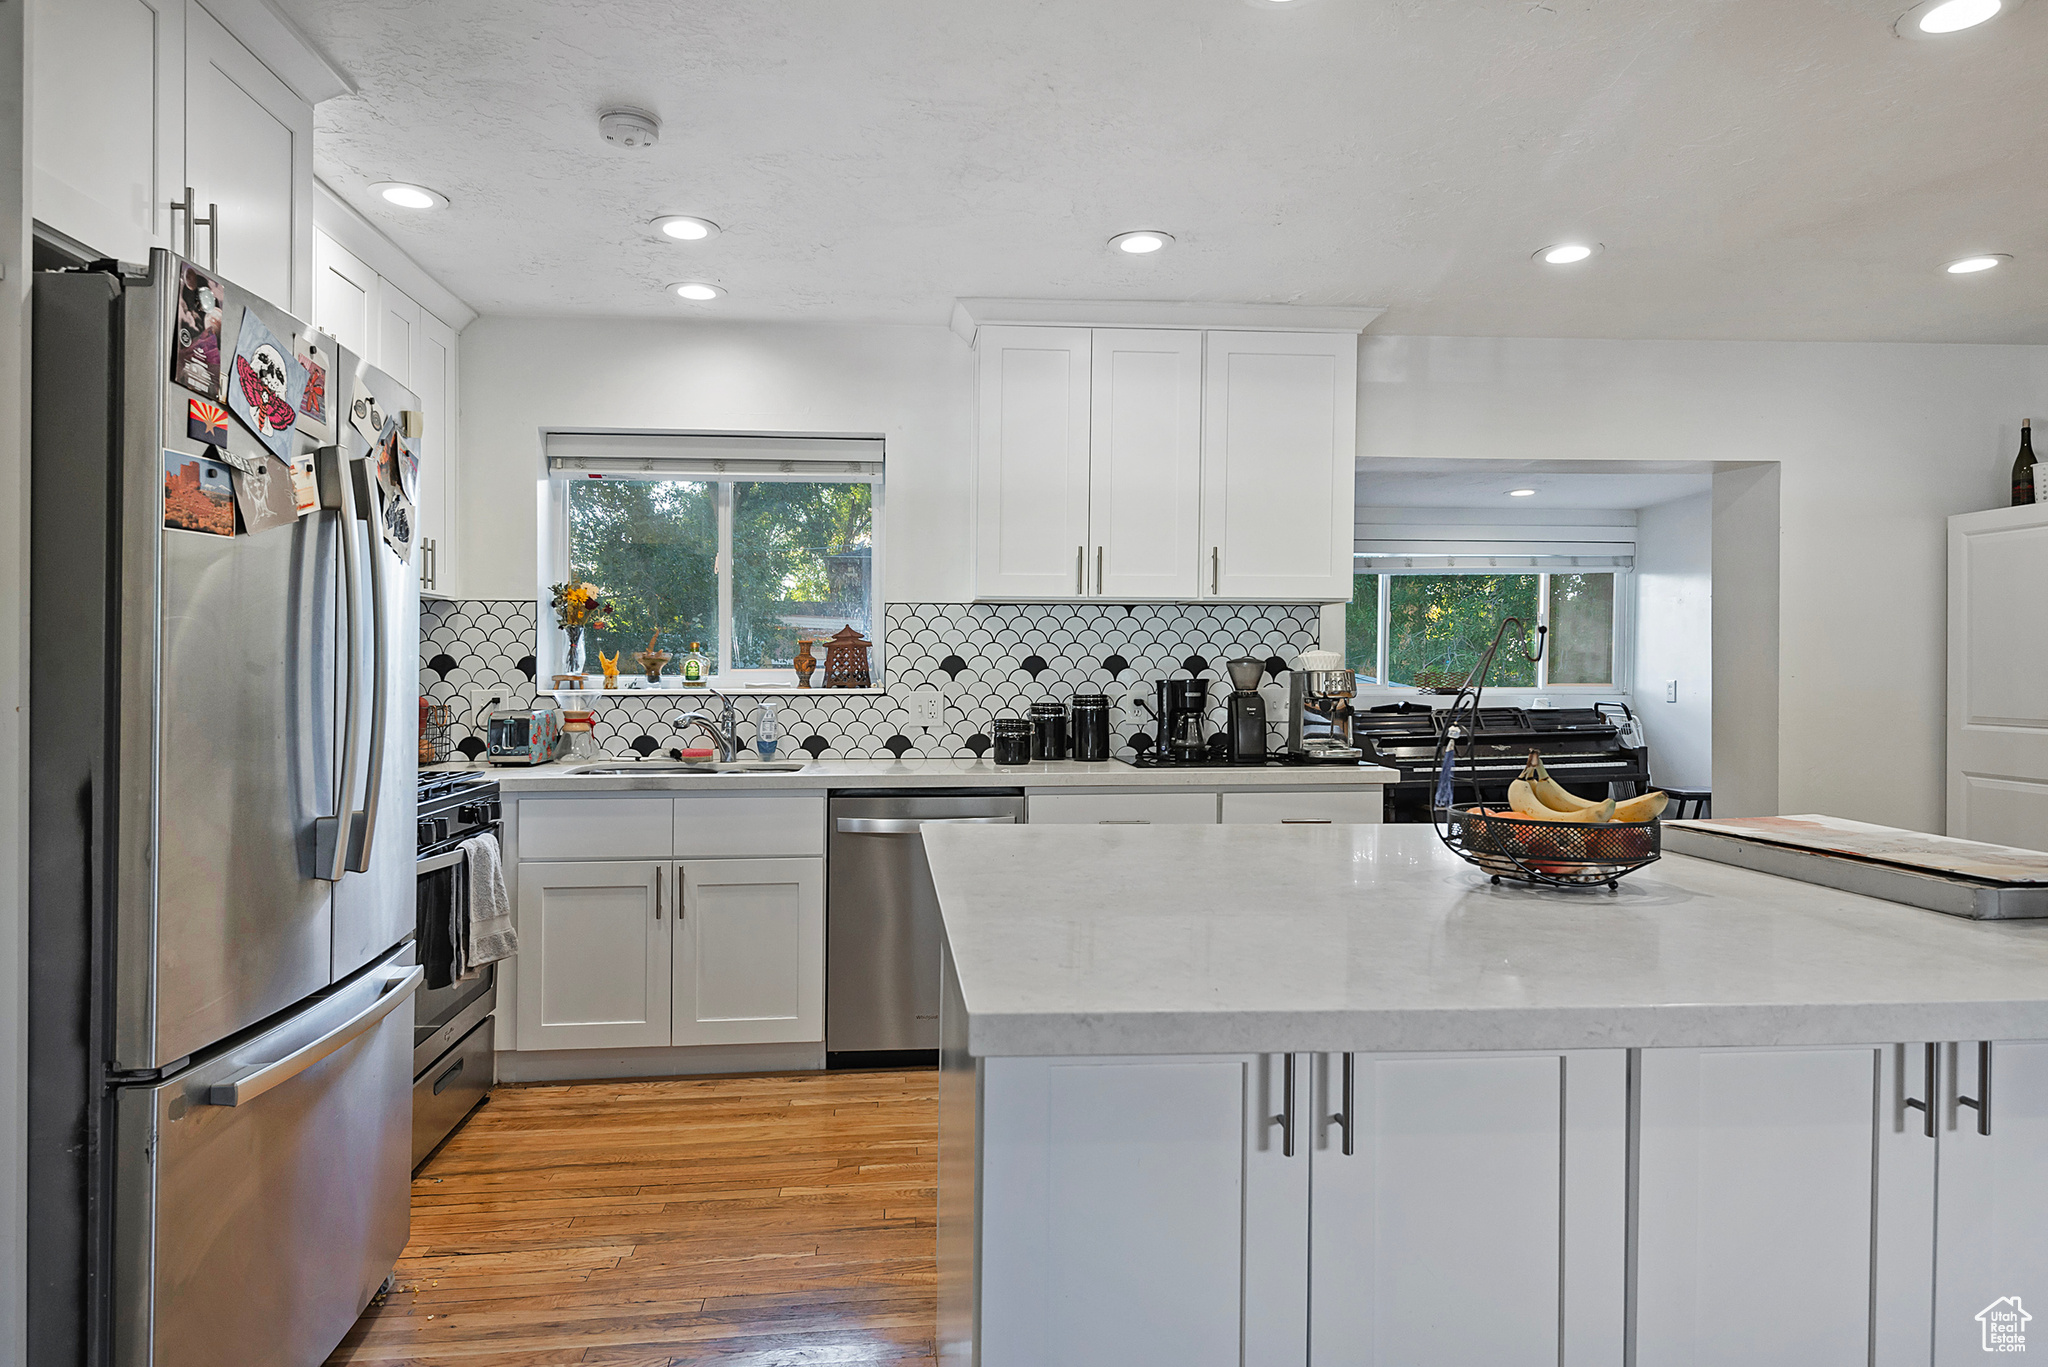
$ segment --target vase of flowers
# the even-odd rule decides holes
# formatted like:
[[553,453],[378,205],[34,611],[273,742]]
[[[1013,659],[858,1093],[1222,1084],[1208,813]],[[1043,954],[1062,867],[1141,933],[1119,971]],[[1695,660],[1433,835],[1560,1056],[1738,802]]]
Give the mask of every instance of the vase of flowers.
[[595,632],[607,629],[606,617],[613,611],[613,604],[604,598],[600,589],[588,581],[572,579],[551,586],[551,605],[566,639],[563,674],[580,676],[586,673],[584,654],[584,634],[586,627]]

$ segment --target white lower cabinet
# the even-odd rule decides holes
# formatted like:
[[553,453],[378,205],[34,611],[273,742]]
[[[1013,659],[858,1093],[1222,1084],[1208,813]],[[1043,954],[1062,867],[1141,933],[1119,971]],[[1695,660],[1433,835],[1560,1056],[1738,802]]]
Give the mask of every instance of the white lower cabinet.
[[[1935,1283],[1935,1367],[1984,1362],[1986,1352],[2019,1352],[2008,1335],[2017,1330],[2037,1353],[2048,1343],[2048,1041],[1972,1041],[1941,1047],[1944,1075],[1938,1150],[1939,1205],[1934,1245]],[[1987,1098],[1984,1114],[1957,1101]]]
[[521,862],[517,875],[519,916],[518,1001],[520,1047],[546,1049],[660,1046],[670,1043],[671,979],[670,936],[674,865],[663,861],[581,861],[556,863]]
[[680,891],[673,932],[673,1024],[669,1043],[680,1045],[818,1041],[823,1039],[825,924],[823,860],[814,858],[683,861],[676,866]]
[[982,1077],[981,1364],[1131,1364],[1136,1363],[1413,1367],[1621,1362],[1626,1215],[1626,1062],[1621,1050],[1523,1055],[1352,1056],[1347,1096],[1345,1055],[1269,1055],[1125,1059],[987,1059]]
[[1081,791],[1027,794],[1027,816],[1030,824],[1145,825],[1186,824],[1217,824],[1219,795],[1215,792],[1122,793]]

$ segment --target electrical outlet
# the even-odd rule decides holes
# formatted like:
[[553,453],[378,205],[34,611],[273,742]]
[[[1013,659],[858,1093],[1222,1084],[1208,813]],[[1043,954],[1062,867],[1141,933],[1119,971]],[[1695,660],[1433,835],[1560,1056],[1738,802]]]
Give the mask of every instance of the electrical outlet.
[[455,723],[481,731],[486,725],[492,709],[508,706],[511,701],[508,690],[500,686],[473,684],[465,687],[462,713],[454,718]]
[[1665,689],[1665,702],[1675,704],[1678,700],[1678,680],[1666,680]]
[[933,727],[944,725],[945,696],[938,688],[926,687],[912,691],[907,699],[911,723],[918,726]]

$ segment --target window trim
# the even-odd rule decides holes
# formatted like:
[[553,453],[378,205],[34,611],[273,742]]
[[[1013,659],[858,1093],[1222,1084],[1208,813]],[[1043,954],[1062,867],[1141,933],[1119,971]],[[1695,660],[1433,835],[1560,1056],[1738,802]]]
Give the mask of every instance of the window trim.
[[[795,669],[728,668],[732,641],[732,485],[764,481],[762,476],[738,468],[713,475],[651,471],[646,472],[602,471],[598,477],[615,480],[679,481],[714,484],[718,531],[715,571],[717,577],[719,638],[708,685],[735,693],[765,688],[778,692],[796,687]],[[566,579],[571,567],[567,487],[573,477],[590,477],[590,472],[546,471],[542,496],[541,569],[536,588],[536,691],[548,693],[554,676],[560,674],[567,642],[559,628],[553,626],[548,585]],[[885,472],[879,465],[868,473],[819,472],[813,475],[782,472],[770,478],[784,482],[864,484],[871,486],[871,581],[870,666],[875,685],[871,690],[834,690],[841,693],[881,692],[887,657],[885,575]],[[621,690],[665,693],[673,690]]]
[[1487,694],[1519,699],[1560,694],[1581,701],[1605,698],[1629,699],[1632,695],[1634,650],[1633,565],[1609,564],[1559,567],[1555,570],[1520,566],[1478,566],[1447,568],[1399,568],[1362,564],[1373,556],[1354,555],[1354,580],[1359,573],[1376,575],[1376,657],[1373,683],[1359,682],[1358,695],[1376,701],[1413,696],[1417,686],[1387,682],[1391,650],[1390,614],[1391,580],[1397,576],[1536,574],[1540,579],[1538,624],[1548,627],[1550,619],[1549,579],[1555,573],[1609,573],[1614,575],[1613,682],[1605,684],[1548,683],[1549,653],[1546,648],[1536,684],[1528,686],[1487,685]]

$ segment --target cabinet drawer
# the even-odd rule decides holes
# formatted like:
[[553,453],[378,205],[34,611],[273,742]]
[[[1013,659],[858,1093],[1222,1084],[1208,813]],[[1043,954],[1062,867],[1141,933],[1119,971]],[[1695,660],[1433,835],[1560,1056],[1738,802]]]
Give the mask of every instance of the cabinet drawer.
[[823,856],[825,849],[825,803],[822,796],[721,794],[678,798],[673,801],[673,839],[675,855],[680,858]]
[[673,854],[673,800],[666,797],[617,797],[595,794],[587,797],[521,799],[517,806],[517,851],[521,860],[624,859],[661,859]]
[[1375,787],[1341,792],[1306,792],[1284,791],[1226,792],[1221,795],[1221,821],[1226,824],[1377,824],[1383,820],[1383,800],[1381,790]]
[[1217,820],[1217,795],[1213,792],[1165,793],[1144,794],[1079,792],[1028,796],[1028,821],[1037,824],[1215,824]]

